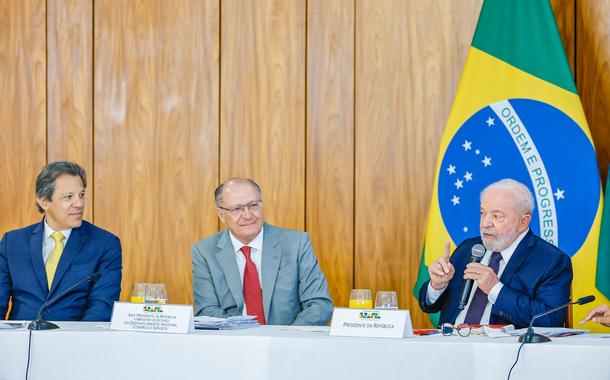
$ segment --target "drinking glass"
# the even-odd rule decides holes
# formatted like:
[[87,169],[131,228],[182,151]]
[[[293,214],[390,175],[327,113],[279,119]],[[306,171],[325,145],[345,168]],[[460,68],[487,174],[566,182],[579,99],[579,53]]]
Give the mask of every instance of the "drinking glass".
[[376,309],[398,309],[397,300],[397,296],[395,291],[378,291],[376,295],[375,306]]
[[349,307],[353,308],[372,309],[372,302],[371,291],[368,289],[353,289],[350,294]]
[[146,292],[147,284],[143,283],[134,283],[132,289],[131,297],[130,301],[133,303],[144,303],[145,301]]
[[162,284],[148,284],[146,291],[145,303],[167,304],[167,296],[165,284],[161,283]]

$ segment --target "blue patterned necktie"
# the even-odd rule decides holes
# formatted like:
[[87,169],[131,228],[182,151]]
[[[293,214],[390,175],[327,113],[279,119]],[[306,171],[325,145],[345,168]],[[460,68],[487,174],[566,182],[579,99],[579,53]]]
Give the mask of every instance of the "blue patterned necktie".
[[[468,324],[480,324],[481,319],[488,301],[488,297],[478,286],[469,306],[464,322]],[[502,257],[499,252],[493,252],[488,266],[497,274],[499,269],[499,264]]]

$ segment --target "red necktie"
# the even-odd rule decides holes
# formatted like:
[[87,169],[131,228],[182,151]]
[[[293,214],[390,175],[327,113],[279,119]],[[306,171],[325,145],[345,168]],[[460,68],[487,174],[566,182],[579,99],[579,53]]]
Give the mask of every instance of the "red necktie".
[[261,288],[256,267],[250,257],[251,247],[247,246],[243,246],[241,250],[246,260],[243,279],[243,293],[248,315],[252,315],[256,316],[256,320],[262,325],[266,324],[264,315],[264,311]]

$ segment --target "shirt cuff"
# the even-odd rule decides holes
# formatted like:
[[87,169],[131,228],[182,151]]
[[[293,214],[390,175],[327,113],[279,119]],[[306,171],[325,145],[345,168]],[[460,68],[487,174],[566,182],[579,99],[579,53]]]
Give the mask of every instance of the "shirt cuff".
[[448,285],[443,288],[439,290],[434,289],[431,285],[431,283],[428,283],[426,299],[426,304],[429,305],[434,304],[438,299],[444,292]]
[[491,304],[495,304],[496,301],[499,295],[499,294],[503,287],[503,284],[500,282],[498,282],[490,291],[488,295],[488,300]]

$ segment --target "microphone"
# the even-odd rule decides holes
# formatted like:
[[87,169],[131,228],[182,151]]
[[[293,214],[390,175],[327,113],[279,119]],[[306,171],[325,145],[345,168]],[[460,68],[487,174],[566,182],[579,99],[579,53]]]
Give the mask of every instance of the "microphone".
[[[459,303],[459,310],[463,310],[468,302],[473,284],[474,280],[470,279],[466,279]],[[475,244],[471,250],[471,254],[470,263],[480,263],[486,251],[485,247],[480,244]]]
[[595,300],[595,295],[590,295],[588,296],[582,297],[575,301],[564,304],[544,312],[534,315],[527,330],[527,332],[519,337],[519,342],[524,343],[542,343],[551,341],[551,339],[545,336],[540,334],[534,333],[533,325],[534,321],[540,317],[547,315],[573,304],[583,305],[591,302]]
[[28,326],[28,329],[33,330],[44,330],[55,329],[59,328],[59,326],[51,322],[43,320],[42,316],[44,311],[51,305],[61,298],[68,294],[81,284],[88,281],[94,282],[98,280],[101,276],[101,272],[97,272],[87,276],[76,283],[61,293],[49,300],[44,303],[39,310],[36,319],[31,322]]

